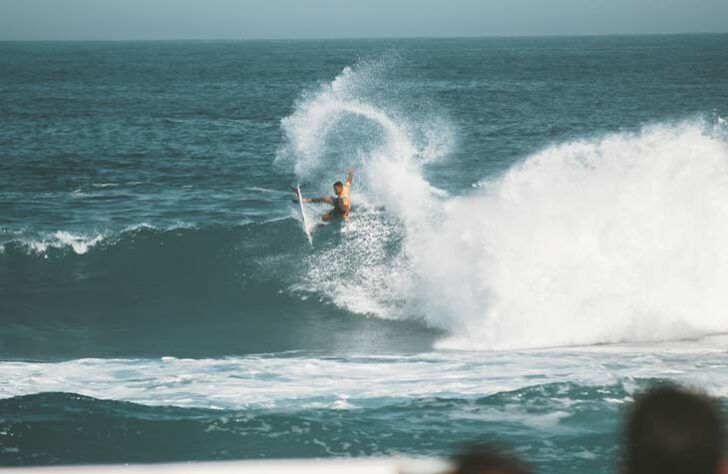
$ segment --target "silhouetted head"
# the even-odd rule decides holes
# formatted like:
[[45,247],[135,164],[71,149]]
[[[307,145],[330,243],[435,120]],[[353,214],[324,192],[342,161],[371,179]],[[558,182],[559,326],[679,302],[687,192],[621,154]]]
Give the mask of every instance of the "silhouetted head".
[[333,186],[335,194],[338,196],[342,193],[343,189],[343,183],[340,181],[336,181]]
[[455,464],[453,474],[529,474],[531,471],[523,462],[513,455],[500,448],[488,444],[484,445],[473,445],[466,448],[459,454],[454,457]]
[[718,474],[722,467],[725,451],[726,438],[723,418],[718,402],[703,394],[691,391],[675,385],[661,385],[637,396],[626,425],[624,447],[624,474]]

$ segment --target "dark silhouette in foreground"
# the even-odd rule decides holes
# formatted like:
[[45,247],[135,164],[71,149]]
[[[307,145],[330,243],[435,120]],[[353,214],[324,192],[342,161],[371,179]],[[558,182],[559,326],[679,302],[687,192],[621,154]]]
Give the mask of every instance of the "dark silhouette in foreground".
[[660,385],[637,396],[626,423],[623,448],[623,464],[622,473],[627,474],[728,474],[728,464],[725,459],[726,437],[724,420],[718,402],[704,394],[673,385]]
[[451,474],[530,474],[531,470],[521,461],[515,455],[511,454],[504,450],[490,445],[473,445],[465,449],[459,454],[454,457],[454,462],[455,468]]

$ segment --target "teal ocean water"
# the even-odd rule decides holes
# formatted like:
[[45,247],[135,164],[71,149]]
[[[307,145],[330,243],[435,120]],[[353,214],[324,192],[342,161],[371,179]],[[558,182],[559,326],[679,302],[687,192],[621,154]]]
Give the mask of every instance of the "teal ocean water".
[[[308,41],[0,43],[0,465],[399,455],[446,456],[466,441],[485,440],[511,445],[541,472],[613,472],[618,462],[620,419],[636,391],[667,378],[698,386],[728,401],[728,245],[728,35],[685,36]],[[309,245],[288,189],[299,183],[307,196],[328,195],[350,166],[355,168],[351,222],[315,226]],[[327,206],[308,205],[307,216],[315,223]]]

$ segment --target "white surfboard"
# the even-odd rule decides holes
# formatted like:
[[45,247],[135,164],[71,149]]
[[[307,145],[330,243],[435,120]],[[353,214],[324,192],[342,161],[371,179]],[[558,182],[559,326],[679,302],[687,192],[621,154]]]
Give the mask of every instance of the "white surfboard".
[[303,205],[303,200],[300,188],[301,187],[297,185],[296,190],[301,218],[302,225],[310,245],[312,245],[312,236],[308,224],[305,211]]

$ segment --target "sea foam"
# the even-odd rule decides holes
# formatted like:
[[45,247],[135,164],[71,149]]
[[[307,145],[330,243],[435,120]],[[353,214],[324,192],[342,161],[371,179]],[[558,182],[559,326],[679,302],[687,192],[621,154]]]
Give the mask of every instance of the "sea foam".
[[[683,383],[702,387],[718,397],[728,395],[728,373],[724,369],[728,356],[725,351],[726,336],[715,336],[696,341],[605,346],[511,352],[436,352],[413,354],[365,355],[345,357],[319,357],[297,353],[294,364],[290,353],[195,359],[173,357],[117,359],[77,359],[53,362],[0,361],[0,377],[7,382],[0,386],[0,399],[43,392],[69,392],[102,399],[130,401],[147,405],[233,409],[261,408],[295,410],[314,408],[346,409],[384,406],[409,400],[458,398],[474,400],[493,395],[507,396],[522,390],[531,390],[533,395],[542,396],[549,386],[576,384],[580,393],[606,386],[621,385],[630,396],[648,381],[671,377]],[[573,409],[568,405],[577,398],[563,394],[552,397],[555,411]],[[520,423],[558,422],[559,414],[529,421],[526,413]],[[493,419],[509,419],[501,404],[492,413]],[[628,398],[620,397],[608,401],[615,404],[627,403]],[[598,397],[610,396],[603,392]]]

